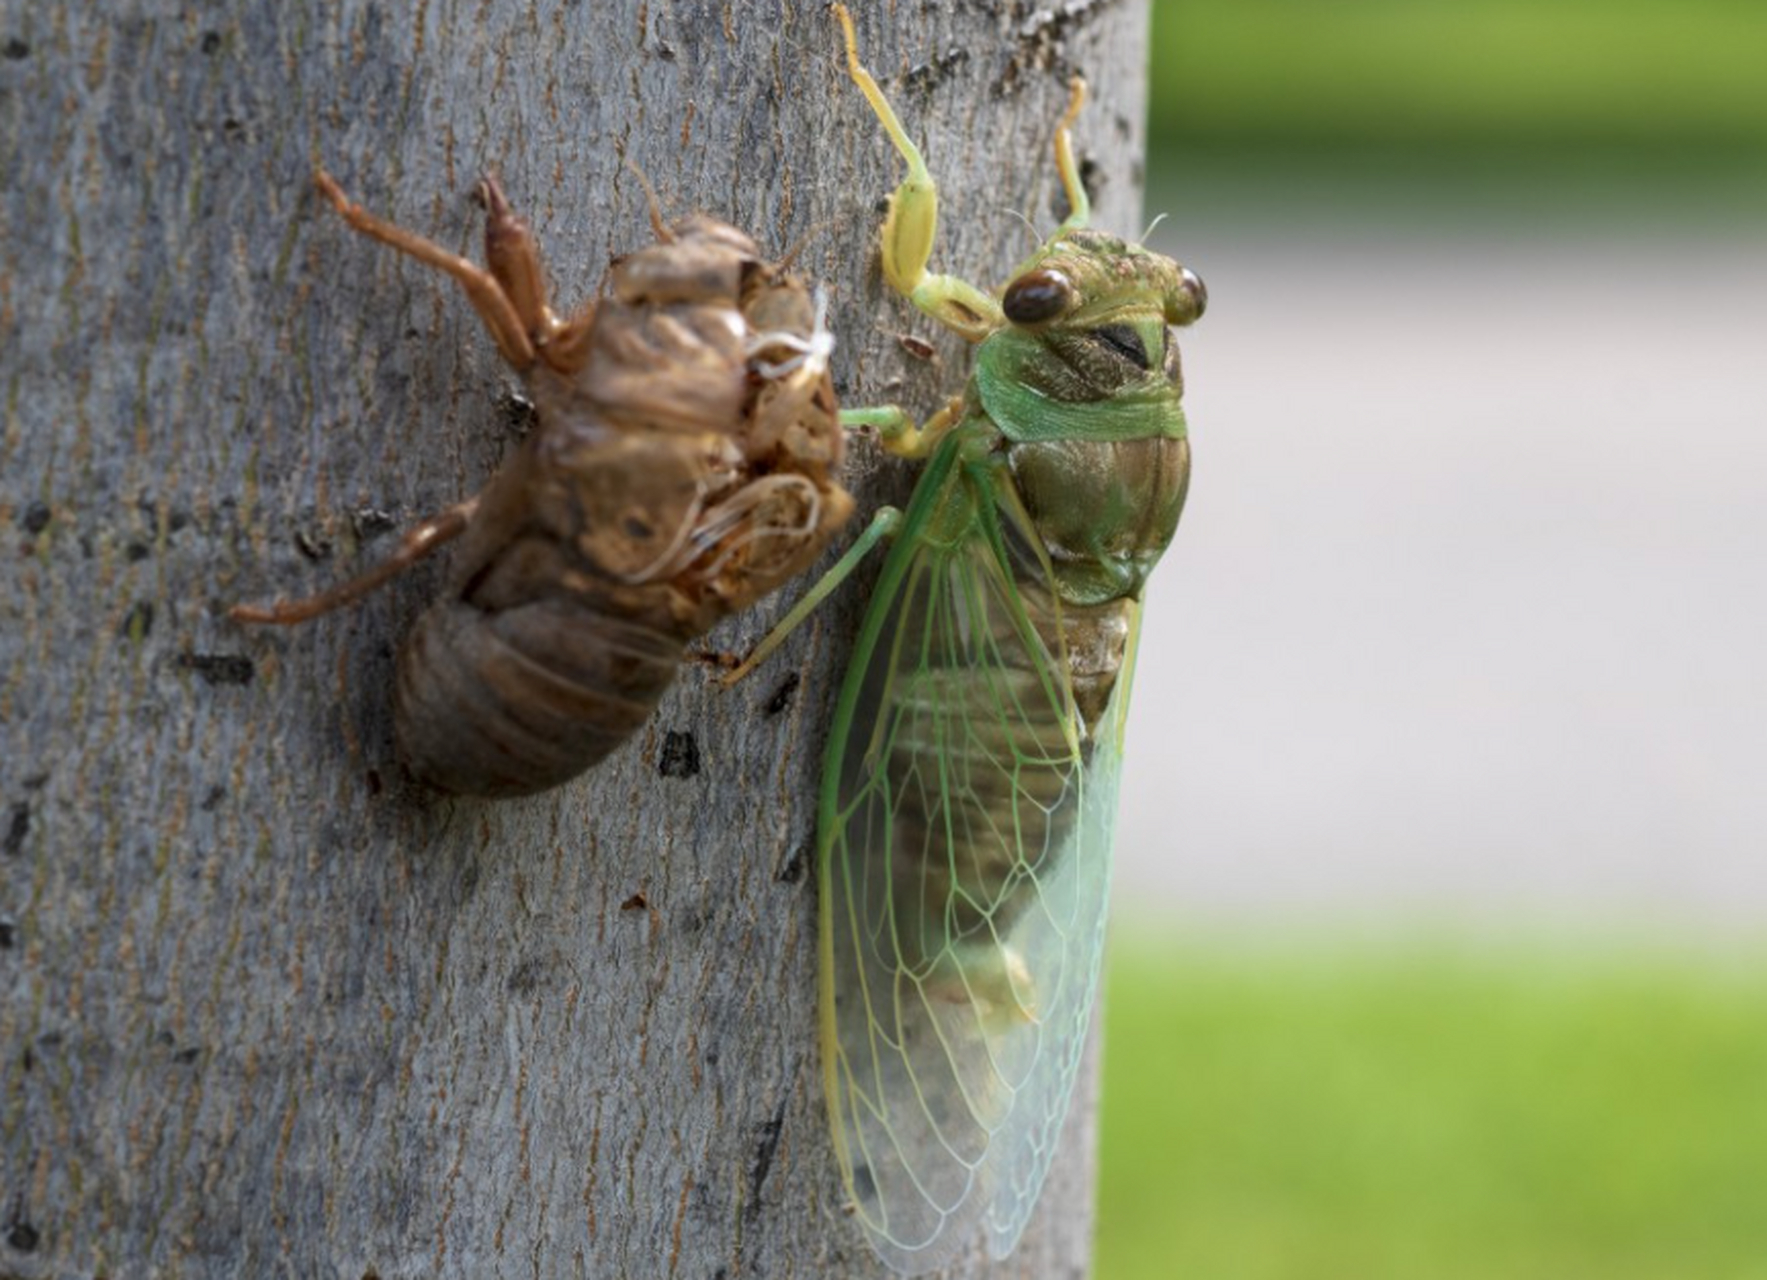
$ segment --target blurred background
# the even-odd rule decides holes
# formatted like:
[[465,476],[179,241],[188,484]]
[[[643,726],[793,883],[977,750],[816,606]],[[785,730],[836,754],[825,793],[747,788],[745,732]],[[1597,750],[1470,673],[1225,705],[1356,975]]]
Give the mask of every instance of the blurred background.
[[1155,0],[1148,212],[1169,214],[1152,239],[1208,281],[1212,306],[1183,346],[1197,473],[1183,527],[1150,593],[1125,775],[1109,978],[1098,1270],[1101,1280],[1681,1280],[1767,1276],[1767,571],[1767,6],[1747,0]]

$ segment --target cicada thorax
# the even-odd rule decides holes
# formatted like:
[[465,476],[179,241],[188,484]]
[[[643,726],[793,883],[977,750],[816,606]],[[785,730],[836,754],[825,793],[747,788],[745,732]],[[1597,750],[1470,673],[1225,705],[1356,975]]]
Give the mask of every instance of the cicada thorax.
[[521,794],[552,787],[600,761],[644,722],[669,686],[690,642],[809,565],[852,509],[833,476],[840,460],[841,435],[814,304],[800,281],[763,260],[746,235],[708,219],[693,219],[664,240],[622,259],[568,370],[540,362],[525,373],[540,425],[485,488],[457,555],[448,593],[420,618],[400,655],[395,724],[403,755],[418,777],[444,790],[483,795]]

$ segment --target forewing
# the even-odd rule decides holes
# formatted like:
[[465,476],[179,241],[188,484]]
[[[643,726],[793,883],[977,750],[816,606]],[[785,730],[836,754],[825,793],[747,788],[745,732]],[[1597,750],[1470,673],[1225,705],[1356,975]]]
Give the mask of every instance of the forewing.
[[823,1057],[836,1149],[855,1211],[877,1252],[896,1270],[919,1273],[943,1265],[984,1227],[994,1256],[1008,1254],[1025,1225],[1047,1172],[1084,1046],[1101,951],[1118,759],[1120,689],[1090,732],[1080,715],[1041,560],[1009,555],[1005,547],[1022,516],[1005,482],[958,466],[951,449],[930,465],[886,564],[837,710],[821,812]]

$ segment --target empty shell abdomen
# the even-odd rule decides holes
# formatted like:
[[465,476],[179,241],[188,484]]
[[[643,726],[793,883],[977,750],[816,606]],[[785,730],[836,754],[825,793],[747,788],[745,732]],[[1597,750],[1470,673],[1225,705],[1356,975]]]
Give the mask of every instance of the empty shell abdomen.
[[400,652],[395,706],[396,730],[405,761],[422,781],[448,792],[491,797],[522,795],[554,787],[600,761],[623,742],[652,713],[685,654],[681,641],[568,599],[556,597],[488,613],[456,598],[439,601],[420,617]]

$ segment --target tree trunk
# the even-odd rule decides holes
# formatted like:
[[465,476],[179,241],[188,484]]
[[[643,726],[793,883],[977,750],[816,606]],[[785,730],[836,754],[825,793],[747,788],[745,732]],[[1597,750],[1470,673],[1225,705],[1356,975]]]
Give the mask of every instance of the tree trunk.
[[[0,373],[5,427],[0,437],[0,992],[0,1276],[366,1276],[826,1277],[880,1274],[843,1202],[826,1132],[815,1043],[813,813],[824,728],[864,593],[845,589],[750,682],[726,694],[689,668],[646,730],[592,774],[533,800],[445,799],[406,780],[392,752],[389,690],[396,644],[444,572],[427,564],[357,607],[292,631],[245,630],[224,618],[229,604],[315,590],[386,554],[396,529],[479,488],[525,426],[515,382],[452,282],[350,232],[311,187],[321,160],[366,207],[476,258],[481,220],[466,195],[487,169],[534,224],[563,304],[592,295],[610,256],[650,238],[637,163],[674,217],[699,208],[740,225],[832,288],[838,386],[849,404],[896,399],[923,413],[962,383],[966,355],[883,289],[875,259],[876,208],[902,169],[839,60],[837,29],[822,0],[367,4],[0,3]],[[1061,210],[1048,148],[1072,69],[1096,86],[1078,135],[1104,227],[1137,231],[1146,0],[1080,0],[1053,10],[998,3],[859,7],[862,49],[926,150],[946,198],[935,266],[995,285],[1031,242],[1014,209],[1048,230]],[[1008,1263],[975,1258],[949,1275],[1054,1277],[1089,1269],[1093,1088],[1086,1082],[1038,1216]],[[863,512],[906,493],[912,470],[859,445],[848,470]],[[710,639],[743,650],[798,590],[794,586]],[[902,332],[935,339],[932,361],[897,341]]]

